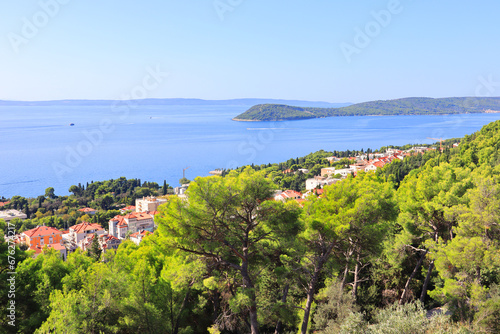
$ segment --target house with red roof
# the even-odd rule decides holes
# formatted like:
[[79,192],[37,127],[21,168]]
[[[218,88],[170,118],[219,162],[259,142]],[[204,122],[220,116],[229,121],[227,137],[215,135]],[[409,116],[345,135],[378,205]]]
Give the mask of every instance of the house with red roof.
[[153,233],[150,232],[145,230],[131,234],[130,236],[130,240],[134,242],[135,244],[139,245],[143,238]]
[[375,161],[373,164],[375,167],[380,168],[384,167],[387,164],[382,161]]
[[111,235],[102,235],[104,236],[100,236],[100,243],[101,247],[103,250],[105,252],[109,250],[116,250],[120,244],[121,240]]
[[[103,252],[106,252],[110,250],[116,250],[119,246],[121,242],[121,240],[111,235],[106,234],[102,234],[97,236],[98,243],[100,248]],[[81,249],[85,251],[89,249],[91,246],[94,238],[97,235],[93,234],[89,235],[82,240],[81,245]]]
[[132,212],[126,215],[122,216],[118,215],[113,218],[109,221],[109,233],[117,238],[122,239],[126,237],[127,233],[134,233],[145,230],[150,232],[154,232],[155,227],[154,220],[154,215],[158,212],[153,211],[151,212]]
[[324,189],[319,189],[315,188],[315,189],[310,190],[303,194],[302,198],[305,199],[309,198],[307,197],[314,194],[315,195],[319,197],[320,196],[324,193]]
[[284,201],[291,199],[296,200],[294,199],[298,199],[302,197],[302,194],[299,192],[292,190],[286,190],[282,192],[274,197],[275,200]]
[[42,248],[46,245],[57,244],[62,244],[62,232],[55,228],[46,226],[40,226],[24,232],[21,234],[21,238],[25,244],[32,248],[38,247]]
[[120,209],[120,213],[124,214],[127,213],[131,212],[136,211],[136,207],[131,205],[125,207]]
[[36,257],[44,251],[44,249],[54,249],[60,252],[61,258],[65,261],[67,258],[67,250],[65,246],[61,244],[48,244],[50,245],[40,246],[36,246],[29,249],[35,251],[34,257]]
[[92,234],[96,234],[100,235],[106,233],[102,226],[96,223],[82,222],[82,223],[72,226],[69,229],[70,238],[73,243],[78,244],[88,235]]
[[78,210],[78,211],[82,212],[86,214],[93,215],[96,213],[96,210],[92,208],[88,208],[88,207],[86,208],[82,208]]

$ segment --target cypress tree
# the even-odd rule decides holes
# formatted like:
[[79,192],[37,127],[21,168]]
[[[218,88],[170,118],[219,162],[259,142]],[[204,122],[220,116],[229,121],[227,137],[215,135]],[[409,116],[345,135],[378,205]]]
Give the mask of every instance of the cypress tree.
[[91,245],[87,252],[89,256],[97,261],[99,260],[102,251],[101,249],[98,241],[98,237],[95,233]]

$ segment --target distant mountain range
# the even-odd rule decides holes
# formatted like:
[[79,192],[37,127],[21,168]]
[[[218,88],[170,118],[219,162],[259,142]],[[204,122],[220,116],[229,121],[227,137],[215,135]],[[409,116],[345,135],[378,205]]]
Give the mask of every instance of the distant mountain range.
[[[333,103],[317,101],[288,100],[274,99],[245,98],[241,99],[215,100],[192,99],[173,98],[168,98],[164,99],[150,99],[134,100],[135,103],[146,105],[235,105],[250,106],[258,104],[282,104],[309,107],[337,108],[351,105],[351,103]],[[117,100],[64,100],[42,101],[16,101],[0,100],[0,106],[109,106],[114,104]]]
[[341,107],[329,107],[325,108],[315,107],[292,106],[284,104],[259,104],[252,107],[245,112],[232,119],[236,121],[275,121],[294,120],[340,116],[367,116],[372,115],[376,116],[387,115],[426,115],[449,114],[500,112],[500,97],[463,97],[441,98],[412,97],[392,100],[383,100],[360,103]]

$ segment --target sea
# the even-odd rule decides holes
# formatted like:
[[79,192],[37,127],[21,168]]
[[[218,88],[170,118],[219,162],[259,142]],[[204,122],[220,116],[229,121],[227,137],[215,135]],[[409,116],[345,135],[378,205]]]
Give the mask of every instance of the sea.
[[478,131],[483,126],[500,118],[500,114],[471,114],[428,116],[368,116],[338,117],[293,121],[271,122],[238,122],[231,119],[248,109],[252,105],[139,105],[123,108],[104,106],[0,106],[0,195],[9,198],[15,195],[34,197],[44,194],[47,187],[54,187],[56,195],[67,195],[69,187],[74,184],[113,179],[123,177],[155,182],[162,186],[164,179],[171,186],[178,186],[183,174],[189,179],[209,175],[210,170],[234,168],[245,165],[281,162],[317,151],[376,149],[389,145],[419,144],[436,142],[433,138],[457,138]]

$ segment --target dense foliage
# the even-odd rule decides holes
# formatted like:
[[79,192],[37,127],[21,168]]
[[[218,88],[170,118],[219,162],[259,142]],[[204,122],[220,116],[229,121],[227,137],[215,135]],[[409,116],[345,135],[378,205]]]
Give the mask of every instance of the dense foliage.
[[432,98],[414,97],[416,98],[406,98],[391,100],[383,100],[360,103],[338,108],[312,108],[273,104],[260,104],[252,107],[248,110],[234,118],[234,120],[253,121],[278,121],[328,117],[337,116],[357,116],[380,115],[426,115],[449,114],[474,113],[481,113],[489,110],[496,111],[500,111],[500,97],[474,97]]
[[[88,182],[84,185],[80,184],[71,186],[68,191],[74,194],[67,196],[57,196],[53,187],[47,188],[45,194],[34,198],[27,198],[20,196],[13,196],[3,208],[8,209],[16,209],[22,211],[27,215],[28,219],[22,220],[17,217],[10,222],[15,228],[16,232],[20,233],[40,225],[44,225],[61,229],[66,229],[83,221],[90,221],[101,224],[105,229],[111,218],[118,214],[121,207],[135,204],[135,199],[147,196],[162,196],[172,193],[172,188],[164,181],[162,188],[155,182],[146,181],[142,183],[140,179],[128,179],[122,177],[105,181]],[[88,207],[99,210],[95,215],[90,216],[77,210],[83,207]]]
[[[137,246],[128,240],[121,244],[116,253],[74,252],[65,263],[56,252],[48,250],[34,259],[30,253],[16,247],[16,328],[6,324],[6,309],[2,309],[2,332],[17,333],[287,333],[498,333],[500,328],[500,126],[498,120],[477,133],[462,139],[459,147],[412,156],[373,172],[361,173],[325,188],[322,196],[311,195],[302,206],[295,201],[280,202],[268,200],[287,175],[284,171],[305,167],[311,170],[328,163],[324,159],[332,153],[320,151],[303,158],[292,159],[281,164],[243,167],[219,176],[196,178],[189,186],[186,198],[171,196],[157,217],[158,230]],[[0,241],[1,297],[6,304],[7,244]],[[45,200],[55,196],[49,188]]]

